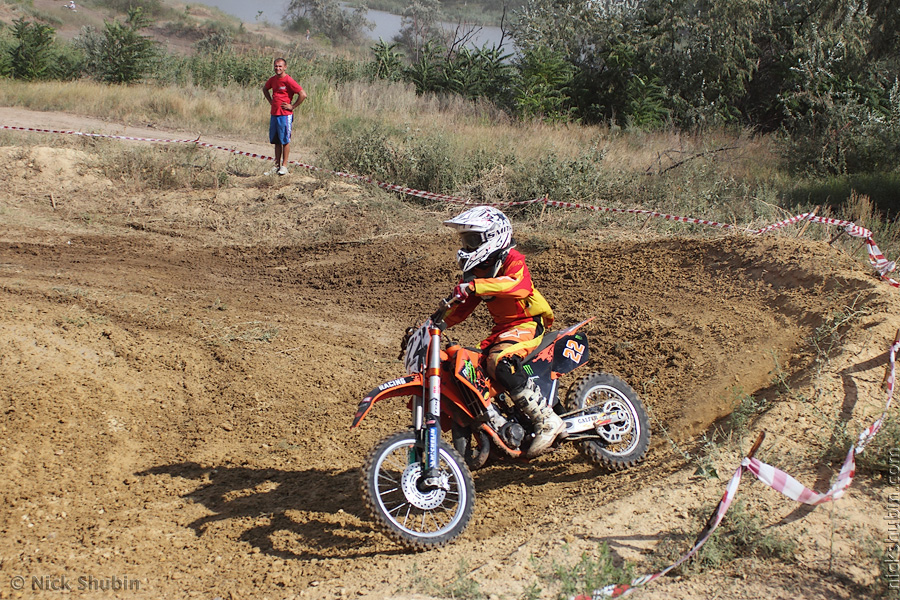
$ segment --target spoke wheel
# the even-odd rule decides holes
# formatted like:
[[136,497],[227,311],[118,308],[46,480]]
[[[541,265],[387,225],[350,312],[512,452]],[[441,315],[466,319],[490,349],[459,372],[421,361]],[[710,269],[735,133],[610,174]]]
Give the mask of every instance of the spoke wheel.
[[579,450],[593,463],[616,470],[622,469],[636,465],[643,459],[649,446],[650,438],[649,419],[637,394],[627,383],[615,376],[603,373],[592,373],[577,381],[567,393],[566,408],[570,411],[581,411],[585,414],[605,412],[613,415],[613,421],[596,428],[597,438],[577,442]]
[[419,484],[422,466],[417,457],[415,433],[408,431],[389,436],[377,445],[370,454],[363,468],[362,489],[369,513],[382,531],[408,548],[419,550],[443,546],[461,534],[468,525],[474,510],[474,484],[469,470],[457,451],[443,440],[439,441],[439,455],[440,487],[423,490]]

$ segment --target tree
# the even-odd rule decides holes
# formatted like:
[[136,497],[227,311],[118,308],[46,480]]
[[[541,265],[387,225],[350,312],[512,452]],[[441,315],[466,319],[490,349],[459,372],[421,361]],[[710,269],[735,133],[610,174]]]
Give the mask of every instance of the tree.
[[427,43],[446,45],[443,36],[443,32],[440,24],[444,17],[440,7],[440,0],[413,0],[406,8],[402,14],[400,31],[394,39],[406,48],[410,56],[416,61],[420,59],[423,49]]
[[641,49],[643,45],[640,14],[634,2],[581,2],[574,0],[530,0],[516,15],[511,28],[511,35],[523,56],[539,56],[546,50],[569,65],[572,78],[566,87],[569,104],[579,116],[589,122],[626,120],[628,104],[625,92],[629,80],[635,75],[652,75],[642,61]]
[[897,123],[897,116],[900,112],[900,97],[896,75],[886,77],[879,61],[871,61],[870,29],[872,22],[864,12],[848,13],[845,18],[835,20],[832,13],[825,12],[823,18],[813,20],[809,26],[801,30],[802,39],[793,55],[795,65],[780,97],[791,162],[796,169],[824,174],[845,174],[895,170],[900,162],[900,127]]
[[142,36],[139,32],[151,23],[144,15],[143,10],[139,8],[132,8],[128,13],[125,23],[115,20],[105,22],[104,32],[100,33],[91,27],[85,27],[76,42],[85,54],[85,70],[91,75],[102,81],[110,83],[132,83],[138,81],[145,76],[157,54],[156,45],[152,39]]
[[308,28],[336,43],[341,42],[361,42],[364,38],[364,29],[372,29],[375,25],[366,20],[367,9],[361,5],[349,13],[343,10],[338,0],[291,0],[287,8],[283,19],[287,28],[293,31],[301,31]]
[[14,21],[13,26],[13,36],[16,41],[11,49],[10,64],[12,76],[17,79],[21,79],[29,81],[50,78],[53,73],[53,61],[54,57],[52,48],[55,33],[54,29],[46,25],[32,22],[26,22],[23,17]]
[[[613,0],[585,2],[578,0],[528,0],[513,25],[512,35],[524,55],[547,47],[576,69],[568,94],[580,117],[588,121],[643,122],[660,123],[663,117],[684,128],[738,124],[774,130],[786,122],[785,100],[796,95],[800,109],[806,101],[802,97],[821,87],[812,80],[824,81],[868,98],[862,104],[885,103],[890,85],[900,76],[896,22],[900,19],[900,0],[796,0],[776,3],[769,0],[645,0],[619,4]],[[796,106],[789,111],[791,121],[798,124]],[[826,76],[837,68],[846,78]],[[821,108],[828,102],[812,102]],[[810,55],[813,47],[823,50]]]
[[677,100],[675,107],[681,122],[692,125],[718,125],[741,120],[742,116],[737,108],[759,68],[761,55],[759,40],[774,24],[779,5],[768,0],[649,0],[643,7],[642,18],[647,44],[644,62],[657,66],[653,73],[664,81]]
[[864,2],[857,0],[826,0],[818,7],[823,20],[838,28],[848,22],[857,21],[864,15],[871,20],[871,26],[867,38],[867,52],[870,59],[879,60],[888,56],[900,53],[900,0],[868,0]]

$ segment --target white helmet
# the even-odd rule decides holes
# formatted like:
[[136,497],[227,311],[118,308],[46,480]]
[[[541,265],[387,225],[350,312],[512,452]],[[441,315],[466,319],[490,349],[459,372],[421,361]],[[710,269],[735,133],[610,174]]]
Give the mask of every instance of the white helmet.
[[500,210],[489,206],[478,206],[464,212],[452,219],[444,221],[444,225],[452,228],[458,233],[462,247],[457,254],[458,264],[465,274],[478,266],[489,269],[494,268],[491,276],[495,276],[513,243],[511,222]]

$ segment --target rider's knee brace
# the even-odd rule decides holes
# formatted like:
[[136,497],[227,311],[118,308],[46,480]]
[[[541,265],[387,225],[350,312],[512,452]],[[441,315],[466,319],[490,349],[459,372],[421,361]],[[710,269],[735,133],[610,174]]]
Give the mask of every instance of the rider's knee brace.
[[522,368],[522,358],[516,355],[513,355],[502,358],[498,363],[495,372],[495,378],[510,394],[514,395],[522,391],[526,386],[528,381],[528,377],[526,373]]

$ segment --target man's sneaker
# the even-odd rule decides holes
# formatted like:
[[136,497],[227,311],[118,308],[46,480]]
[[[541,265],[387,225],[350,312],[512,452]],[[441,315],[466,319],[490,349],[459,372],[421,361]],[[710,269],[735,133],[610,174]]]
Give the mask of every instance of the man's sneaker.
[[278,168],[276,167],[271,168],[273,169],[268,170],[263,174],[266,176],[272,176],[278,173]]
[[287,167],[282,165],[278,170],[277,173],[279,175],[284,175],[288,174],[288,169],[286,168]]

